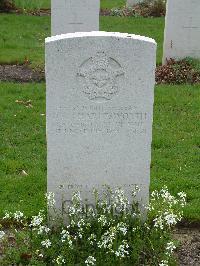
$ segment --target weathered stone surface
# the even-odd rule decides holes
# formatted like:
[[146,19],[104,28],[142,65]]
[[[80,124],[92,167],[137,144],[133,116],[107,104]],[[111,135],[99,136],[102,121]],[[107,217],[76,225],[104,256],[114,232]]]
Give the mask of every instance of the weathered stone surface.
[[200,58],[200,0],[168,0],[167,3],[167,9],[165,25],[164,51],[163,58],[163,65],[166,61],[166,59],[174,58],[175,59],[181,59],[187,57]]
[[146,203],[148,200],[150,172],[152,128],[156,50],[156,45],[154,40],[140,36],[118,33],[93,32],[89,33],[77,33],[51,37],[46,39],[46,71],[47,93],[47,139],[48,169],[48,190],[56,193],[57,208],[61,209],[61,202],[69,200],[74,190],[82,190],[84,198],[91,200],[89,192],[94,188],[101,189],[103,185],[108,185],[114,188],[121,187],[129,193],[135,184],[141,188],[141,202]]
[[51,0],[51,34],[56,35],[76,32],[89,31],[99,30],[99,18],[100,4],[100,0]]

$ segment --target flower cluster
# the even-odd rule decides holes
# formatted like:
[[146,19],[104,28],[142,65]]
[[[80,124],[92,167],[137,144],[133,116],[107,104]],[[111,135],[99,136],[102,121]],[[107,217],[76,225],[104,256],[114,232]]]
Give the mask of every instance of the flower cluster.
[[14,219],[16,219],[16,221],[21,222],[24,216],[24,214],[22,212],[18,211],[14,213]]
[[80,216],[82,212],[83,208],[82,206],[80,193],[81,192],[77,191],[73,194],[72,199],[72,206],[69,206],[68,210],[69,212],[69,216],[71,217],[75,217],[73,218]]
[[166,260],[162,260],[160,264],[159,262],[159,266],[168,266],[168,261]]
[[166,255],[170,255],[169,256],[173,253],[176,248],[175,244],[173,243],[175,242],[170,241],[172,242],[168,242],[166,248]]
[[[136,203],[136,195],[139,189],[132,193],[132,198],[127,198],[124,191],[120,188],[113,191],[110,190],[102,196],[95,194],[94,205],[85,206],[83,203],[80,192],[75,192],[68,206],[69,214],[67,218],[67,222],[60,217],[60,225],[56,223],[56,227],[49,227],[46,222],[46,218],[42,210],[37,216],[33,216],[30,222],[24,222],[25,215],[19,211],[12,213],[6,212],[3,219],[12,219],[23,224],[22,229],[13,231],[12,235],[16,237],[16,242],[21,244],[16,247],[15,256],[11,259],[10,245],[7,246],[10,262],[6,261],[3,265],[14,265],[20,262],[23,266],[23,261],[16,261],[16,258],[27,257],[27,263],[30,265],[45,265],[49,264],[58,265],[85,265],[89,266],[102,264],[109,265],[137,265],[138,261],[144,258],[143,265],[155,265],[164,266],[171,265],[173,258],[173,253],[176,247],[170,234],[170,229],[182,218],[182,209],[186,203],[186,195],[182,192],[178,193],[178,197],[175,197],[170,194],[167,188],[163,188],[160,192],[156,191],[152,193],[149,206],[147,206],[148,213],[145,214],[146,219],[144,223],[144,213],[140,214],[140,210]],[[49,192],[46,196],[49,208],[55,206],[54,194]],[[6,239],[6,235],[4,231],[0,231],[0,241]],[[27,247],[31,247],[32,253],[24,253]],[[4,256],[3,261],[8,257]]]
[[50,231],[50,227],[49,229],[46,225],[42,225],[37,228],[39,229],[36,229],[39,235],[46,234],[48,234]]
[[26,220],[26,218],[22,212],[21,211],[17,211],[13,213],[6,211],[5,212],[5,216],[4,214],[3,220],[13,219],[17,222],[22,223],[25,218]]
[[41,225],[45,218],[43,213],[42,212],[38,212],[40,213],[36,216],[33,216],[30,224],[30,227],[37,227]]
[[87,266],[94,265],[95,265],[96,259],[94,257],[90,256],[86,259],[85,263]]
[[109,226],[107,219],[105,215],[101,215],[98,219],[98,221],[101,225],[103,227],[107,225],[108,224]]
[[93,245],[94,245],[94,244],[96,241],[96,236],[93,232],[89,237],[88,239],[90,244]]
[[121,245],[119,246],[117,251],[115,251],[115,255],[118,257],[123,258],[127,255],[129,255],[129,251],[128,250],[129,246],[126,240],[123,240]]
[[117,212],[124,212],[126,211],[129,204],[129,202],[125,195],[124,191],[120,188],[119,188],[115,190],[114,193],[112,197],[113,203],[113,205]]
[[102,236],[100,241],[97,244],[97,245],[101,250],[101,248],[106,249],[112,253],[113,253],[113,249],[112,251],[114,241],[116,236],[116,227],[111,227],[110,230],[106,231]]
[[178,204],[179,206],[180,204],[183,208],[186,204],[186,194],[184,192],[180,192],[176,195],[178,195],[178,198],[175,198],[177,197],[171,195],[168,190],[166,186],[160,191],[153,191],[151,194],[151,201],[154,202],[156,201],[161,202],[161,201],[167,204],[168,208],[171,208]]
[[172,196],[169,192],[166,186],[160,192],[156,191],[152,192],[150,206],[149,204],[148,209],[149,211],[153,211],[157,214],[155,214],[155,218],[153,219],[154,225],[155,227],[160,229],[162,230],[167,227],[169,228],[175,226],[182,218],[183,213],[181,209],[186,205],[186,194],[182,192],[178,193],[178,197]]
[[67,241],[69,248],[72,249],[73,248],[73,244],[71,235],[70,235],[69,231],[65,230],[62,230],[61,235],[61,242],[63,243]]
[[62,257],[64,256],[58,256],[55,261],[57,265],[66,265],[66,262],[64,258]]
[[50,240],[49,239],[45,239],[45,240],[41,242],[41,245],[45,247],[45,248],[49,248],[52,244]]
[[124,222],[121,222],[117,224],[117,227],[116,227],[119,232],[123,232],[121,233],[125,236],[126,235],[128,231],[128,227],[127,226]]

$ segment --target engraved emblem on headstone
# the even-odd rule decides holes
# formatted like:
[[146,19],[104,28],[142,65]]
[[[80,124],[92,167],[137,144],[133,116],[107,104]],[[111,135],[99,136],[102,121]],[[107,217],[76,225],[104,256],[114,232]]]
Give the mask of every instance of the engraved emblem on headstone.
[[85,95],[91,100],[111,100],[119,91],[119,89],[117,77],[124,75],[124,72],[120,64],[114,59],[108,56],[103,52],[97,52],[96,55],[90,58],[83,62],[79,68],[78,76],[83,78],[83,86],[82,90]]

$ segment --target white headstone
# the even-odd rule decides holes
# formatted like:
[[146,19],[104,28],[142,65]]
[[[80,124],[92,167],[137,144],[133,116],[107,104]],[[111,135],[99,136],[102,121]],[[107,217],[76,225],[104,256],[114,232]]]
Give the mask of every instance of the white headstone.
[[134,5],[139,3],[143,1],[141,0],[127,0],[126,3],[126,7],[133,7]]
[[51,35],[56,35],[68,33],[87,31],[99,31],[99,18],[100,4],[100,0],[51,0]]
[[57,209],[64,211],[65,203],[70,199],[73,191],[82,190],[83,199],[92,197],[89,192],[95,188],[100,190],[104,184],[115,188],[120,187],[128,193],[137,185],[141,188],[141,202],[147,203],[149,192],[151,149],[154,90],[156,51],[156,44],[154,40],[141,36],[118,33],[96,32],[78,33],[56,36],[46,39],[46,71],[47,93],[47,144],[48,166],[48,191],[56,193]]
[[164,51],[163,56],[163,65],[166,61],[166,59],[174,58],[175,59],[181,59],[187,57],[200,58],[200,0],[167,0],[167,9],[165,25]]

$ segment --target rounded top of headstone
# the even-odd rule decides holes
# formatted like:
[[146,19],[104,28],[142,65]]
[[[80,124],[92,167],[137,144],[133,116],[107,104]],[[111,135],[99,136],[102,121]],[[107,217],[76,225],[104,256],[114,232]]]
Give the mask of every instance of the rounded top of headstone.
[[95,31],[90,31],[92,32],[79,32],[63,34],[50,37],[49,37],[45,39],[45,43],[50,43],[56,41],[67,39],[79,38],[90,37],[113,37],[127,39],[137,40],[154,44],[156,45],[156,43],[154,39],[147,37],[133,34],[114,32]]

